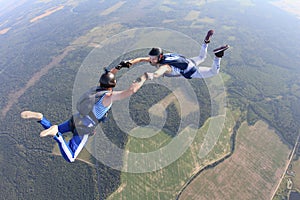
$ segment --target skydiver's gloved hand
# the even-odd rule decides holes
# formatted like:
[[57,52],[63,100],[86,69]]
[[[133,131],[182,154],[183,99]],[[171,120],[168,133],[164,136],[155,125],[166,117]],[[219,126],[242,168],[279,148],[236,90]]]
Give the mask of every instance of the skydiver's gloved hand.
[[133,64],[128,61],[122,61],[115,67],[118,71],[119,70],[122,68],[128,68]]
[[144,75],[145,75],[147,80],[153,80],[154,76],[154,73],[145,72]]

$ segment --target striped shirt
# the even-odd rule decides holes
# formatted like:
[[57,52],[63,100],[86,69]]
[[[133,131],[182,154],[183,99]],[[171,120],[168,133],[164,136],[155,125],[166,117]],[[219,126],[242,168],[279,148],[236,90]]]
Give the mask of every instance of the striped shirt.
[[92,111],[93,111],[93,113],[99,121],[99,119],[100,119],[108,112],[112,105],[112,103],[107,107],[106,107],[102,104],[103,98],[104,98],[106,93],[95,103],[95,104]]

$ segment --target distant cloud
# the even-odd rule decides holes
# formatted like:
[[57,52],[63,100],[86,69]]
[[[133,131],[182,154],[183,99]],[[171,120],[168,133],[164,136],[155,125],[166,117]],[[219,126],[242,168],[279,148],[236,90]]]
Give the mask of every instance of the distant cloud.
[[272,2],[270,3],[290,13],[295,14],[300,20],[300,1],[290,0],[279,0],[281,1]]

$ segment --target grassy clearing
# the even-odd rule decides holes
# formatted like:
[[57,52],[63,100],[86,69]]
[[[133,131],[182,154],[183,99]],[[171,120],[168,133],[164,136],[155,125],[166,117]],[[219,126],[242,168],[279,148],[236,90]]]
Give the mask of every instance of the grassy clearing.
[[100,14],[103,15],[107,15],[111,14],[111,13],[116,11],[120,8],[121,8],[124,3],[126,3],[126,1],[121,1],[115,4],[109,8],[105,10]]
[[31,23],[35,22],[54,13],[64,8],[64,6],[60,5],[62,6],[59,6],[55,8],[50,9],[44,12],[43,14],[36,17],[30,20]]
[[[121,187],[107,199],[175,199],[177,194],[189,179],[203,167],[206,165],[203,163],[210,163],[223,157],[229,152],[229,139],[231,134],[231,130],[234,123],[232,117],[228,117],[222,132],[215,146],[206,157],[200,160],[198,156],[200,148],[208,129],[210,120],[207,121],[204,126],[199,129],[194,139],[188,148],[179,158],[169,165],[161,169],[152,172],[142,173],[127,173],[123,172],[121,175]],[[169,144],[175,138],[171,138],[167,133],[160,132],[149,138],[138,138],[130,137],[126,147],[129,152],[150,152],[161,148]],[[185,134],[189,134],[192,129],[187,129]],[[149,161],[148,165],[153,165],[153,161]],[[135,163],[128,163],[132,165]]]
[[[150,108],[149,111],[152,115],[155,115],[160,117],[164,117],[164,113],[166,108],[172,103],[174,103],[176,108],[178,112],[183,117],[185,117],[193,112],[199,112],[199,105],[194,102],[187,97],[184,91],[182,91],[182,88],[178,88],[170,94],[160,101]],[[180,103],[178,100],[178,98],[182,99],[183,102],[185,102],[185,106],[183,110],[182,108],[181,110]]]
[[299,158],[297,159],[296,160],[296,155],[294,155],[293,159],[290,164],[288,170],[280,184],[280,185],[277,191],[276,190],[276,194],[273,199],[274,200],[278,200],[285,199],[289,198],[291,190],[292,191],[300,191],[300,162]]
[[293,163],[293,171],[295,171],[295,175],[296,174],[294,178],[293,177],[294,188],[298,190],[299,192],[300,190],[300,159],[296,160],[298,161],[291,162]]
[[250,127],[245,123],[239,128],[236,143],[236,148],[234,154],[228,159],[214,168],[205,171],[193,181],[190,185],[182,194],[181,199],[270,199],[272,192],[269,191],[274,190],[282,174],[290,151],[286,145],[282,143],[279,137],[275,134],[274,130],[269,129],[268,125],[261,121]]

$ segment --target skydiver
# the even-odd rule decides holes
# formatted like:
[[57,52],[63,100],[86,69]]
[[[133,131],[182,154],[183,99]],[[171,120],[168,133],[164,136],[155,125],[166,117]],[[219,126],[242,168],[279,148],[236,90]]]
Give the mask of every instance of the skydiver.
[[[76,158],[79,154],[85,145],[90,135],[94,134],[95,127],[101,122],[102,122],[106,114],[112,106],[113,102],[124,99],[132,95],[138,91],[147,79],[146,73],[135,80],[132,84],[127,90],[119,91],[113,91],[113,89],[116,85],[116,81],[115,76],[118,70],[123,67],[119,66],[109,71],[107,71],[100,76],[99,82],[97,86],[98,89],[104,90],[104,94],[100,96],[99,100],[95,102],[92,108],[90,113],[84,116],[79,115],[79,112],[66,121],[58,125],[54,125],[47,119],[46,119],[42,113],[30,111],[23,111],[20,116],[24,119],[35,119],[39,123],[46,129],[40,133],[40,137],[52,136],[56,141],[59,145],[60,151],[64,159],[69,162],[74,162]],[[72,138],[67,142],[63,139],[63,134],[67,132],[72,132],[73,134]]]
[[197,57],[187,58],[185,56],[174,53],[168,53],[164,54],[162,49],[159,47],[153,47],[149,53],[149,57],[143,57],[132,59],[127,61],[123,61],[118,65],[128,68],[135,64],[142,62],[149,62],[151,65],[156,67],[158,69],[153,73],[147,73],[150,80],[161,76],[174,77],[184,77],[188,79],[195,78],[208,78],[214,76],[218,74],[220,69],[220,63],[225,51],[229,48],[229,45],[225,45],[215,49],[213,51],[215,55],[212,66],[211,68],[207,67],[196,67],[200,64],[206,59],[207,53],[208,43],[210,43],[210,39],[214,33],[214,30],[208,30],[207,34],[201,47],[199,55]]

